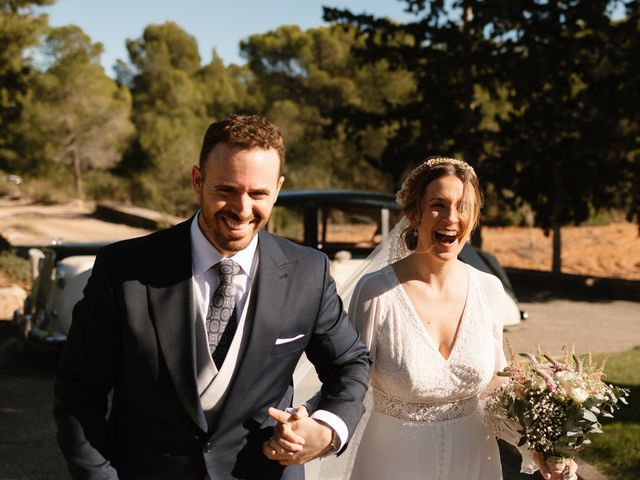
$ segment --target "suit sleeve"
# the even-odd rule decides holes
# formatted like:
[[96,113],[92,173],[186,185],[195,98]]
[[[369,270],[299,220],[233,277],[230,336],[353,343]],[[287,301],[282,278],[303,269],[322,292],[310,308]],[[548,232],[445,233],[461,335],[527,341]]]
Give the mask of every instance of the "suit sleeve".
[[111,463],[110,443],[106,418],[109,394],[115,382],[119,357],[119,316],[115,298],[115,290],[112,285],[106,267],[108,263],[102,254],[98,254],[92,273],[84,292],[84,296],[74,308],[71,328],[58,367],[54,390],[54,415],[57,426],[57,438],[72,477],[76,479],[118,479],[117,473]]
[[358,333],[348,320],[340,298],[337,294],[335,284],[329,273],[329,262],[327,257],[323,255],[323,274],[322,297],[314,331],[306,352],[308,359],[314,364],[322,385],[319,402],[316,406],[318,410],[326,410],[340,417],[345,423],[351,436],[364,411],[362,403],[367,389],[370,363],[368,352]]

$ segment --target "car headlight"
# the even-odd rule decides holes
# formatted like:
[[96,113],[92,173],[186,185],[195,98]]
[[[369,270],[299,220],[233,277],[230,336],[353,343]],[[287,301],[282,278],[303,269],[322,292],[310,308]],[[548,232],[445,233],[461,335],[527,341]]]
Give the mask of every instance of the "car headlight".
[[63,265],[59,265],[56,267],[55,274],[55,282],[56,286],[60,289],[64,288],[66,273],[67,273],[65,268]]

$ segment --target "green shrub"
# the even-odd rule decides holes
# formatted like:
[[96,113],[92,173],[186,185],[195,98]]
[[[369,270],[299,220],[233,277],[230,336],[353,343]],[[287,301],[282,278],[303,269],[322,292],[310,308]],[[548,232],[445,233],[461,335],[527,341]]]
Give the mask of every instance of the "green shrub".
[[30,178],[25,180],[22,189],[26,196],[37,203],[47,204],[64,203],[76,199],[76,194],[74,181],[72,176],[65,175],[65,173],[52,171],[49,175]]
[[589,212],[589,218],[580,224],[586,226],[602,226],[611,224],[612,220],[610,212],[601,209],[596,211],[593,207],[590,207]]
[[84,179],[85,185],[85,195],[89,198],[98,201],[103,200],[107,200],[125,203],[130,203],[131,199],[130,190],[130,182],[124,178],[116,176],[109,172],[105,171],[94,170],[86,174]]
[[31,280],[30,263],[27,259],[21,258],[11,251],[6,250],[1,252],[0,253],[0,269],[13,281],[24,284],[28,284]]

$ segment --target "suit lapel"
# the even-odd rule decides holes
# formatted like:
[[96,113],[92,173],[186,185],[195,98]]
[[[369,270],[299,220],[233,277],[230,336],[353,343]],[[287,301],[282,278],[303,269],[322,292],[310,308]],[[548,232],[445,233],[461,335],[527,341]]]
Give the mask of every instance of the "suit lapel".
[[251,322],[246,330],[247,339],[241,349],[234,377],[229,387],[227,398],[220,414],[218,428],[223,431],[226,425],[233,424],[236,420],[229,410],[241,405],[251,409],[251,404],[243,396],[261,372],[265,359],[269,355],[282,328],[288,296],[291,291],[289,284],[291,277],[290,273],[298,263],[289,261],[270,234],[261,231],[258,245],[259,263],[253,285],[247,320]]
[[204,432],[208,429],[201,406],[196,384],[195,335],[195,313],[193,307],[193,297],[190,231],[191,221],[187,221],[168,231],[165,244],[159,250],[161,261],[156,257],[157,263],[149,268],[151,273],[148,284],[148,291],[152,320],[155,326],[160,347],[178,396],[186,411]]

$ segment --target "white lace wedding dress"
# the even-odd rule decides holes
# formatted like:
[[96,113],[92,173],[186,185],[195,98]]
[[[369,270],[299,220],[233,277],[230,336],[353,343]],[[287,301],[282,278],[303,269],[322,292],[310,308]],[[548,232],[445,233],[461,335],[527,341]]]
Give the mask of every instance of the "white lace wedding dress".
[[350,480],[492,480],[502,478],[500,460],[496,440],[483,421],[480,395],[495,373],[506,366],[502,343],[504,290],[496,278],[469,266],[469,282],[466,303],[450,356],[445,359],[426,330],[391,266],[387,266],[362,278],[353,295],[350,314],[369,348],[374,359],[371,381],[373,408],[357,448]]

